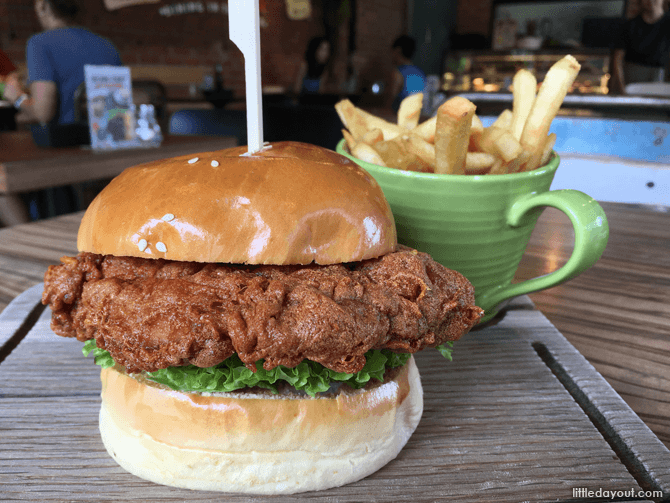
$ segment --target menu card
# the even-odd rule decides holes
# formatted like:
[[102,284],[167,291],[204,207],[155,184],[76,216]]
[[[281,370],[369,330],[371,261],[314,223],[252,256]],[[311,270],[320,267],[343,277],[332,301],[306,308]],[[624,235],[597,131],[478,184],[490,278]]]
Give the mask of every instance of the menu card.
[[85,65],[84,70],[88,117],[91,141],[91,147],[96,150],[105,150],[125,148],[134,148],[159,145],[162,139],[159,126],[155,120],[155,113],[151,105],[143,105],[137,111],[132,98],[132,84],[130,68],[126,67],[106,65]]

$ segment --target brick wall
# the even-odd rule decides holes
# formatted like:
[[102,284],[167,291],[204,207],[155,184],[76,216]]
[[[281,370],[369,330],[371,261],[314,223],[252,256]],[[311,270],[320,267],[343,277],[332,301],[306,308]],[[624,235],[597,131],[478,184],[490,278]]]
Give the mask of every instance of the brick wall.
[[[111,39],[119,49],[125,64],[223,65],[225,85],[242,95],[244,91],[243,57],[228,37],[228,17],[221,11],[227,7],[227,1],[212,2],[208,1],[194,2],[203,6],[205,13],[162,15],[167,7],[190,2],[164,1],[160,3],[130,7],[110,12],[105,9],[102,0],[83,1],[86,6],[79,22],[93,31]],[[285,1],[275,0],[261,1],[263,17],[267,20],[267,26],[261,32],[263,84],[291,87],[309,38],[324,33],[324,27],[321,22],[325,0],[313,0],[313,18],[305,21],[291,21],[285,14]],[[358,21],[356,39],[358,51],[366,61],[363,70],[364,79],[375,80],[390,69],[389,47],[393,39],[405,30],[406,0],[358,0],[356,13]],[[31,35],[40,31],[33,8],[33,0],[15,0],[11,2],[0,2],[0,47],[18,64],[24,62],[26,41]],[[333,63],[334,73],[342,72],[346,67],[346,54],[348,30],[347,11],[338,11],[336,50],[337,57]]]
[[365,62],[362,66],[361,73],[362,84],[366,86],[378,79],[385,77],[391,72],[392,68],[390,57],[390,49],[395,38],[407,32],[406,14],[407,10],[406,2],[402,0],[358,0],[357,34],[356,38],[357,52]]

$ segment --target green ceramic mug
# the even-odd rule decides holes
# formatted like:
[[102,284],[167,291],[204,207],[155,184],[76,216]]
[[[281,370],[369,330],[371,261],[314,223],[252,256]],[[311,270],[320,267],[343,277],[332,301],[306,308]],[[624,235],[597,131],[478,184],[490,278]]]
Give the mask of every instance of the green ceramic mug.
[[[445,266],[460,272],[474,285],[477,305],[485,309],[484,322],[494,316],[502,302],[514,297],[555,286],[576,276],[593,265],[600,257],[607,243],[609,229],[605,213],[600,205],[588,195],[575,190],[549,190],[560,159],[555,154],[548,164],[530,172],[500,175],[444,175],[403,171],[367,163],[351,156],[343,139],[335,150],[356,162],[373,176],[382,188],[394,214],[399,242],[428,253]],[[519,283],[512,282],[536,222],[544,207],[554,207],[564,212],[571,220],[575,234],[574,250],[566,264],[554,272]]]

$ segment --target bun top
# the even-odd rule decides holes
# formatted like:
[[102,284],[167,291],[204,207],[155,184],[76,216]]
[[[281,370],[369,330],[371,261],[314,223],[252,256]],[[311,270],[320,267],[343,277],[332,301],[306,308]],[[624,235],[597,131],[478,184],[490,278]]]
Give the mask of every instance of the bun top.
[[296,142],[280,142],[252,155],[246,155],[247,147],[240,147],[155,161],[127,169],[112,181],[93,201],[84,215],[78,234],[78,250],[101,254],[186,261],[257,264],[328,264],[358,261],[379,256],[396,250],[397,240],[393,216],[381,189],[371,175],[343,156],[326,149]]

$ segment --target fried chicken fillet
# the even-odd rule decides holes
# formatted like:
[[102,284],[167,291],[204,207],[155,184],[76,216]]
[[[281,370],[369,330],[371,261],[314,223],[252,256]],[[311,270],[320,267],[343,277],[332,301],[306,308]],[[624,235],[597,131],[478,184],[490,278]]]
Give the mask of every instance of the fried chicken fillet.
[[479,319],[480,310],[474,306],[473,288],[463,276],[436,263],[428,255],[402,246],[399,251],[357,263],[322,266],[239,266],[108,256],[86,253],[64,258],[62,265],[50,267],[46,275],[43,302],[53,308],[52,329],[59,335],[85,341],[94,337],[98,347],[108,350],[116,362],[124,366],[129,372],[152,371],[170,366],[192,364],[202,367],[214,366],[235,353],[252,370],[259,359],[268,370],[278,365],[293,367],[306,358],[339,372],[352,373],[360,371],[365,363],[364,354],[371,349],[386,349],[410,353],[457,339]]

